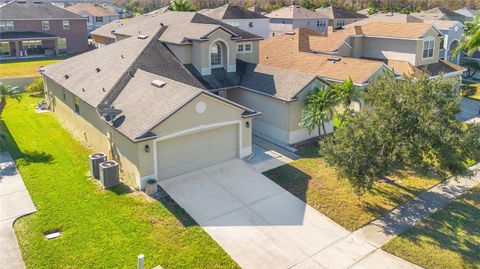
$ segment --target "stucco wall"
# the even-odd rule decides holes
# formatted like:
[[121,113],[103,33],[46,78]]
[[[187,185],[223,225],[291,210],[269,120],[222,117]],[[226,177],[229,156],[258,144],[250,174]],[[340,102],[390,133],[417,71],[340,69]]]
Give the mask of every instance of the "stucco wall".
[[[268,17],[263,19],[225,19],[221,21],[228,24],[234,23],[238,23],[238,27],[243,30],[249,32],[250,32],[262,37],[267,38],[269,37],[269,21]],[[253,28],[249,27],[250,22],[253,22]]]
[[[424,35],[422,39],[416,41],[417,46],[416,47],[416,60],[414,64],[416,66],[420,66],[433,63],[437,63],[439,60],[439,56],[441,39],[442,38],[438,37],[438,33],[432,28],[431,29],[427,31]],[[434,48],[434,54],[432,58],[428,59],[423,59],[423,47],[424,39],[429,37],[433,37],[435,39]]]
[[192,49],[193,49],[192,45],[180,45],[170,44],[166,44],[166,45],[178,59],[182,64],[191,64],[192,62]]
[[[252,63],[258,64],[259,60],[259,41],[249,41],[245,42],[237,42],[237,46],[235,50],[237,51],[237,55],[236,57],[241,60]],[[238,45],[242,44],[246,44],[248,43],[252,45],[252,50],[253,51],[249,52],[238,53]]]
[[[283,33],[291,31],[296,28],[308,28],[315,31],[320,32],[327,34],[328,30],[328,19],[298,19],[292,20],[292,19],[270,18],[270,36],[272,36],[272,33]],[[317,21],[324,21],[323,26],[317,27]]]
[[412,64],[416,64],[417,41],[413,40],[390,39],[382,38],[377,38],[369,37],[363,38],[362,51],[362,57],[384,59],[388,59],[406,61],[410,62]]
[[225,69],[229,72],[236,72],[236,42],[231,39],[231,34],[220,29],[218,29],[212,33],[208,36],[208,40],[204,41],[193,41],[192,58],[192,63],[199,72],[203,75],[207,75],[211,74],[210,61],[210,48],[213,43],[220,40],[226,46],[227,54],[224,53],[224,56],[228,55],[228,58],[224,58],[223,63]]

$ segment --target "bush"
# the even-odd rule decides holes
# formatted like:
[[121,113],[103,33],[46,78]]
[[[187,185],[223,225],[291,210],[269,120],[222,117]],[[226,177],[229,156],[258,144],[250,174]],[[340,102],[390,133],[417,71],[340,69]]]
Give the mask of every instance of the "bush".
[[471,96],[476,94],[477,88],[475,85],[467,85],[463,84],[462,86],[461,84],[461,92],[462,96],[467,96],[465,97]]
[[39,79],[35,79],[32,83],[25,87],[25,92],[32,94],[43,94],[44,92],[44,87],[43,78],[37,78]]

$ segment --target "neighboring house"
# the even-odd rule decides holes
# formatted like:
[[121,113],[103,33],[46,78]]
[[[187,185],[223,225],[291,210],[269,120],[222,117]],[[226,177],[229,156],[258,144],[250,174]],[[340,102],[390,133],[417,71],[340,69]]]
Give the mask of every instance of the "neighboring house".
[[412,13],[411,15],[427,21],[438,20],[445,20],[458,21],[462,23],[462,25],[465,21],[469,21],[470,19],[463,15],[456,12],[443,7],[437,7],[429,10],[423,11],[419,13]]
[[[161,180],[231,159],[249,156],[252,152],[252,131],[279,144],[296,143],[316,136],[299,126],[302,105],[306,95],[314,88],[329,84],[315,74],[307,74],[258,64],[260,37],[198,13],[166,11],[142,16],[123,25],[117,25],[114,31],[107,29],[105,39],[113,35],[115,42],[95,50],[46,67],[44,73],[47,96],[51,99],[52,109],[61,121],[77,136],[98,151],[108,152],[110,157],[119,161],[124,177],[143,190],[149,177]],[[253,51],[240,53],[239,48],[249,43]],[[117,111],[114,119],[108,111]],[[102,33],[98,31],[94,34],[100,38]],[[328,132],[334,131],[330,122]]]
[[440,20],[432,20],[430,21],[421,19],[417,17],[410,15],[395,13],[387,13],[385,14],[378,14],[370,16],[366,19],[348,25],[347,28],[351,28],[355,26],[359,26],[374,22],[401,23],[425,23],[434,25],[443,34],[444,38],[441,42],[439,55],[441,60],[446,60],[457,65],[461,62],[460,55],[453,57],[452,50],[459,45],[459,41],[464,31],[464,25],[458,21]]
[[117,14],[120,19],[129,17],[128,16],[128,13],[126,9],[126,8],[119,7],[114,5],[106,4],[102,4],[102,7],[108,10],[113,13]]
[[264,9],[260,7],[255,5],[256,6],[254,6],[247,9],[258,14],[265,15],[267,14],[267,11]]
[[265,17],[265,16],[232,4],[227,4],[214,9],[205,9],[198,12],[212,18],[223,22],[246,31],[250,32],[262,37],[267,38],[269,37],[269,18]]
[[357,13],[351,11],[344,8],[329,6],[331,7],[319,8],[315,12],[327,17],[328,19],[329,26],[332,26],[333,29],[338,29],[342,28],[346,25],[365,19],[367,16]]
[[86,51],[88,47],[86,20],[80,16],[46,2],[34,1],[14,1],[0,6],[0,27],[1,57],[27,57],[36,56],[57,55],[61,53],[80,52]]
[[85,18],[87,18],[87,27],[90,32],[119,18],[117,14],[102,7],[94,4],[88,3],[77,3],[67,7],[66,10],[67,10],[80,15]]
[[419,71],[424,71],[433,77],[443,74],[447,77],[456,76],[458,78],[465,69],[457,65],[440,60],[440,47],[443,42],[444,37],[440,30],[432,24],[422,23],[400,23],[378,22],[372,22],[361,25],[356,25],[344,30],[334,32],[327,37],[320,36],[312,37],[310,41],[310,48],[312,52],[356,58],[371,59],[385,62],[396,72],[402,74],[410,74]]
[[284,33],[291,32],[297,28],[307,28],[327,35],[328,29],[328,19],[326,16],[316,13],[297,5],[291,5],[291,6],[282,8],[274,11],[266,15],[266,16],[270,18],[270,33],[272,37],[280,33]]
[[470,9],[465,7],[454,11],[457,13],[466,17],[468,19],[465,21],[473,21],[474,17],[478,15],[479,11],[478,10]]

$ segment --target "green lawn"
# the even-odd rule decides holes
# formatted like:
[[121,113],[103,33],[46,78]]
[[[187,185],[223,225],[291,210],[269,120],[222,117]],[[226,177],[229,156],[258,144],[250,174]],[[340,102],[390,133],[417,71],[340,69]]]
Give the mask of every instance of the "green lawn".
[[307,203],[350,231],[356,230],[361,227],[417,195],[424,190],[436,185],[441,180],[409,171],[399,171],[390,177],[395,182],[391,183],[377,183],[371,191],[361,196],[357,196],[348,181],[344,179],[337,179],[337,174],[332,168],[328,167],[318,155],[318,151],[309,143],[300,148],[299,152],[302,158],[289,164],[266,172],[265,175]]
[[478,100],[480,100],[480,83],[479,83],[472,85],[476,87],[476,91],[475,94],[474,94],[470,96],[467,97]]
[[[131,192],[122,185],[111,190],[102,190],[98,183],[88,177],[88,155],[90,151],[79,143],[63,128],[51,113],[35,114],[34,108],[39,99],[25,96],[20,103],[10,100],[3,114],[4,123],[1,131],[7,134],[7,147],[15,158],[38,212],[18,220],[14,226],[26,265],[30,268],[135,268],[137,255],[144,253],[146,258],[146,269],[160,264],[165,268],[238,268],[237,264],[179,207],[172,200],[154,201],[137,192]],[[61,229],[62,237],[48,241],[44,240],[43,233],[57,229]]]
[[384,250],[426,268],[443,268],[447,269],[464,268],[480,268],[480,185],[477,186],[462,196],[454,200],[442,210],[438,211],[428,218],[418,224],[404,234],[395,238],[383,247]]
[[57,58],[44,59],[44,58],[24,60],[4,61],[0,62],[0,78],[19,77],[23,77],[40,76],[38,70],[40,66],[44,66],[58,62],[66,58],[67,57],[55,57]]

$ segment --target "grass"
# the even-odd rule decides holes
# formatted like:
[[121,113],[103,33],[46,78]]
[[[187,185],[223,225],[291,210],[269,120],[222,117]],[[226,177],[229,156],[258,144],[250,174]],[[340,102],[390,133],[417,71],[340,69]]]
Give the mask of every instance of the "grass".
[[476,87],[476,92],[471,95],[467,96],[469,98],[477,100],[480,100],[480,83],[478,83],[476,84],[470,85]]
[[0,78],[23,77],[41,76],[40,75],[38,70],[40,66],[44,66],[58,62],[68,57],[54,57],[56,58],[51,58],[45,59],[47,58],[25,59],[20,60],[4,61],[0,62]]
[[301,146],[299,153],[302,158],[283,166],[266,172],[265,175],[313,207],[350,231],[354,231],[417,195],[421,192],[439,183],[439,179],[424,174],[403,170],[399,170],[389,178],[394,179],[394,183],[377,183],[371,191],[360,196],[356,195],[349,182],[344,179],[338,179],[335,170],[324,163],[323,159],[318,156],[318,151],[311,143]]
[[[146,198],[143,194],[131,191],[124,186],[118,186],[110,190],[102,190],[99,184],[88,176],[88,155],[92,152],[75,140],[59,123],[52,113],[35,114],[34,108],[39,99],[25,96],[20,103],[10,100],[3,114],[2,132],[6,134],[7,147],[14,157],[38,212],[17,220],[14,226],[25,263],[30,268],[132,268],[136,266],[137,255],[145,254],[145,267],[150,268],[160,265],[166,268],[237,268],[238,266],[183,210],[170,199],[158,201]],[[44,232],[60,229],[63,236],[49,241],[44,239]]]
[[419,265],[425,268],[446,268],[450,269],[463,268],[480,268],[480,185],[478,185],[459,198],[455,199],[442,210],[438,211],[409,230],[404,234],[391,240],[383,249],[395,255]]

